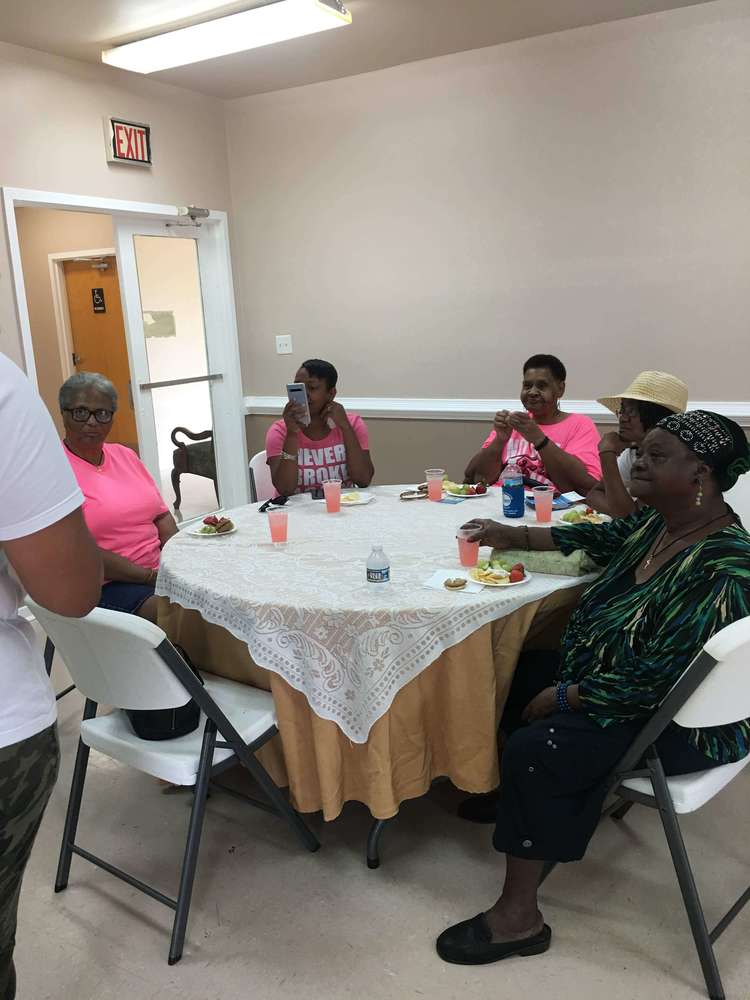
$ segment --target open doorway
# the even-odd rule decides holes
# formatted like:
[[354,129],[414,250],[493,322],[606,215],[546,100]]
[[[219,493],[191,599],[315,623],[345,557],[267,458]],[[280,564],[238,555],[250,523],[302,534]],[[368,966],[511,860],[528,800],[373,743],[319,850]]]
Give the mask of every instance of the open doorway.
[[[76,371],[98,371],[112,381],[118,390],[119,406],[108,441],[123,444],[141,453],[135,412],[131,362],[123,312],[113,220],[110,215],[20,206],[15,213],[38,387],[41,395],[62,434],[57,391],[64,380]],[[156,401],[158,464],[157,482],[166,503],[179,520],[188,520],[215,508],[218,502],[210,400],[206,386],[185,385]],[[157,254],[144,252],[138,257],[144,334],[153,373],[164,379],[179,366],[178,356],[205,349],[199,279],[187,246],[167,245]],[[200,435],[196,442],[189,435]]]

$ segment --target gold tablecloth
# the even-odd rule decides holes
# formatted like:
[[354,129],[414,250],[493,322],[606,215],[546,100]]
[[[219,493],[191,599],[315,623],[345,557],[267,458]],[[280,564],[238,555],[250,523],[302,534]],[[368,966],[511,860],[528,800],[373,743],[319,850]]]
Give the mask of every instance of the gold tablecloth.
[[583,588],[563,589],[482,627],[448,650],[398,692],[388,712],[373,725],[366,744],[355,744],[346,737],[334,722],[315,716],[304,697],[277,674],[256,666],[245,644],[220,626],[207,623],[197,613],[160,599],[159,623],[171,640],[181,645],[201,669],[272,692],[278,719],[279,734],[261,750],[259,757],[279,786],[288,786],[295,808],[304,813],[322,810],[325,820],[334,820],[349,799],[365,803],[375,818],[386,819],[396,814],[402,801],[425,794],[434,778],[445,776],[466,792],[487,792],[498,785],[497,729],[521,647],[554,648],[564,625]]

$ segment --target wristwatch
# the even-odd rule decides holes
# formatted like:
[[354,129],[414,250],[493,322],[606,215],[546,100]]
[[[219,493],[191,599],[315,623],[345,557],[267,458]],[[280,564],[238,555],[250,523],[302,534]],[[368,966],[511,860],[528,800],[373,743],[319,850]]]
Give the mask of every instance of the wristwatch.
[[550,439],[545,435],[542,441],[537,445],[535,447],[538,453],[540,451],[548,445]]

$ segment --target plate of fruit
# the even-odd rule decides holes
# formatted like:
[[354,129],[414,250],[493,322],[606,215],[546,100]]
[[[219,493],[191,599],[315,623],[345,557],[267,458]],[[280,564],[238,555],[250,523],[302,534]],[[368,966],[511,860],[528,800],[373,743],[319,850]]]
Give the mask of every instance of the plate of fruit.
[[485,586],[496,587],[514,586],[526,583],[532,578],[522,563],[511,564],[508,560],[494,559],[492,560],[479,560],[476,567],[470,570],[469,574],[472,580]]
[[226,535],[236,531],[236,527],[230,519],[222,516],[213,515],[209,515],[203,519],[202,524],[193,526],[187,530],[190,535],[201,537],[211,537],[221,535]]
[[599,514],[590,507],[583,509],[578,507],[563,514],[561,520],[564,522],[572,524],[586,523],[599,524],[604,523],[605,518]]
[[464,499],[467,498],[473,498],[481,496],[486,496],[488,491],[486,485],[481,483],[476,485],[470,484],[459,484],[446,479],[443,484],[444,492],[450,496]]

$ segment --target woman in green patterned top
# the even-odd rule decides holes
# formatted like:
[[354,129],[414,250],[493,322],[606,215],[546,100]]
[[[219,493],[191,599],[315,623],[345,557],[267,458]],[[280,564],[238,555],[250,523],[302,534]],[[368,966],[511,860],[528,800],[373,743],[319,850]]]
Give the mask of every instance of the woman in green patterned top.
[[[443,960],[463,964],[483,964],[518,954],[533,955],[547,950],[552,935],[537,906],[537,889],[545,861],[573,861],[582,857],[599,819],[610,772],[671,687],[711,635],[732,622],[750,615],[750,537],[722,496],[750,466],[750,453],[743,431],[734,422],[703,410],[666,417],[646,436],[632,470],[631,493],[645,505],[640,512],[604,525],[584,524],[534,529],[489,521],[468,522],[480,543],[496,547],[587,552],[604,571],[584,594],[565,631],[558,656],[550,654],[539,678],[519,669],[508,702],[525,686],[521,717],[526,724],[514,730],[502,754],[502,780],[496,804],[494,847],[507,855],[506,875],[502,895],[489,910],[450,928],[438,937],[437,949]],[[750,725],[747,721],[698,731],[669,726],[657,744],[666,774],[692,773],[740,759],[750,750]]]

